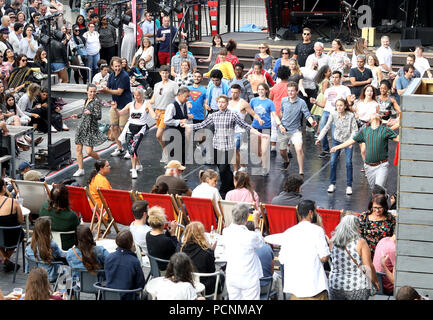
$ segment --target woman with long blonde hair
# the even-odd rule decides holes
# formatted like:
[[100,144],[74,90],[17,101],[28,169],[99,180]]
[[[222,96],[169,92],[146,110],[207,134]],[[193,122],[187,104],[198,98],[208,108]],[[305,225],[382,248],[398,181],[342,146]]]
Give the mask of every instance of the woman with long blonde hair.
[[48,279],[48,273],[44,268],[38,267],[31,270],[27,279],[24,300],[63,300],[60,292],[54,292],[50,283]]
[[[194,221],[186,226],[184,233],[182,242],[178,251],[182,252],[188,255],[191,259],[195,268],[195,271],[201,273],[211,273],[215,272],[215,261],[214,250],[216,246],[216,242],[211,245],[206,237],[204,227],[202,223],[198,221]],[[216,278],[212,277],[200,278],[200,280],[205,286],[206,295],[214,292]]]

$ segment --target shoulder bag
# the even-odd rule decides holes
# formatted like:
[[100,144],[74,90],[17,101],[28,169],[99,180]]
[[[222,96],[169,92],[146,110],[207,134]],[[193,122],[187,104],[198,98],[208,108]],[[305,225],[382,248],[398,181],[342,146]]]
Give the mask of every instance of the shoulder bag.
[[369,281],[370,283],[370,295],[372,296],[376,294],[376,289],[372,283],[371,284],[371,280],[367,274],[365,267],[360,266],[350,253],[347,248],[346,246],[345,249],[345,250],[353,262],[355,263],[359,270],[363,271],[362,272]]

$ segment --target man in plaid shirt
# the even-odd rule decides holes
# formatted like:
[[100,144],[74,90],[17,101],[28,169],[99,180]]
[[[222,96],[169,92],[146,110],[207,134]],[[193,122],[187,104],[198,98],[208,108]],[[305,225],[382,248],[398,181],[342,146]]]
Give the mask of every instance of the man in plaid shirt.
[[236,124],[242,128],[255,134],[262,137],[262,139],[268,139],[270,135],[262,134],[253,128],[239,117],[239,115],[228,109],[229,98],[225,95],[220,95],[217,100],[219,111],[216,112],[209,115],[203,122],[195,124],[183,124],[182,126],[193,130],[193,131],[205,128],[213,124],[215,129],[213,138],[214,158],[215,163],[218,167],[221,179],[220,194],[224,198],[226,193],[234,188],[233,179],[233,173],[230,166],[233,156],[235,148],[234,133],[234,129]]

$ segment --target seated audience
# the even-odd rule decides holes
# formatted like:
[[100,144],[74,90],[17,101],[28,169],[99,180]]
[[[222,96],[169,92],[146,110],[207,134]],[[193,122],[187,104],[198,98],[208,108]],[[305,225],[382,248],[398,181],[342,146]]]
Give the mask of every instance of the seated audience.
[[168,194],[169,187],[168,186],[165,182],[160,182],[159,184],[155,184],[152,188],[151,193],[162,194]]
[[380,240],[377,245],[373,259],[373,264],[377,272],[381,272],[386,274],[387,276],[382,278],[383,284],[383,290],[386,295],[393,295],[394,285],[395,259],[396,253],[396,237],[395,233],[390,237],[385,237]]
[[141,87],[145,90],[149,90],[150,88],[149,81],[148,83],[148,78],[149,74],[145,67],[145,60],[141,58],[137,60],[136,64],[132,67],[130,72],[131,82],[131,86],[136,87]]
[[[167,230],[163,232],[167,222],[163,207],[153,206],[148,212],[148,223],[152,229],[151,231],[146,234],[147,251],[151,256],[162,259],[169,260],[171,256],[175,253],[178,241],[175,235],[178,222],[174,221],[169,222]],[[162,271],[166,269],[168,263],[158,262],[158,266]]]
[[[62,258],[64,258],[64,254],[58,246],[52,239],[51,230],[51,222],[49,217],[41,217],[35,220],[33,235],[30,244],[28,244],[25,250],[25,256],[30,259],[39,262],[39,265],[46,269],[49,275],[49,281],[54,282],[58,276],[58,266],[51,263]],[[28,264],[26,264],[26,269],[28,268]]]
[[[40,211],[40,217],[46,216],[51,218],[51,227],[52,231],[58,231],[62,232],[75,231],[80,222],[80,221],[76,213],[70,209],[69,194],[67,187],[61,184],[58,184],[53,186],[50,193],[50,200],[44,203]],[[62,240],[63,250],[67,250],[74,245],[76,236],[75,234],[66,234],[62,236]]]
[[331,240],[332,244],[331,255],[332,264],[331,271],[329,275],[329,288],[331,300],[368,300],[370,293],[370,279],[366,272],[371,275],[372,282],[379,290],[379,285],[374,265],[373,265],[369,248],[365,239],[361,238],[359,230],[359,221],[357,217],[353,215],[346,215],[340,222],[335,231],[335,234]]
[[[6,189],[6,185],[4,180],[0,177],[0,222],[0,226],[5,227],[19,226],[20,224],[24,223],[24,219],[22,213],[21,208],[17,200],[5,196]],[[15,251],[14,249],[10,249],[0,248],[0,257],[3,264],[3,268],[4,272],[9,272],[13,271],[15,267],[15,263],[10,260],[12,255]],[[17,244],[18,237],[24,237],[24,232],[18,232],[14,230],[5,231],[5,239],[4,239],[6,246],[12,246]],[[17,265],[17,271],[20,267],[20,265]]]
[[251,185],[249,176],[247,172],[237,171],[234,177],[234,181],[235,189],[230,191],[226,194],[225,200],[233,201],[246,202],[254,203],[257,209],[259,206],[259,197],[256,191],[254,191]]
[[[109,181],[106,176],[110,171],[110,166],[107,160],[97,160],[94,165],[95,169],[91,174],[88,181],[89,187],[89,191],[93,199],[98,206],[98,208],[102,208],[102,202],[99,196],[97,189],[99,188],[108,189],[112,189],[111,185]],[[92,208],[94,207],[93,202],[89,201]]]
[[180,66],[180,72],[176,74],[174,81],[176,82],[179,87],[188,86],[189,86],[193,85],[194,81],[193,80],[193,74],[191,69],[191,65],[189,60],[182,60]]
[[182,195],[191,196],[192,192],[185,181],[181,177],[182,172],[186,169],[179,161],[175,160],[171,160],[165,167],[166,171],[165,174],[158,177],[155,184],[158,184],[162,182],[166,183],[168,185],[169,189],[168,193],[175,195],[177,194]]
[[371,210],[361,214],[359,218],[360,220],[360,225],[361,235],[367,242],[370,248],[371,252],[371,256],[374,257],[374,255],[377,243],[384,237],[391,237],[394,233],[396,225],[396,220],[394,216],[388,212],[388,205],[387,201],[386,196],[382,195],[374,195],[371,204]]
[[204,300],[204,297],[198,297],[195,289],[192,273],[194,269],[191,259],[184,253],[179,252],[174,254],[170,259],[164,279],[158,283],[156,290],[156,296],[157,300]]
[[219,176],[217,172],[211,169],[201,170],[200,169],[199,176],[201,184],[196,187],[192,192],[192,197],[205,198],[209,198],[213,200],[216,205],[221,198],[222,200],[220,193],[216,187],[218,183],[218,178]]
[[[105,259],[105,263],[104,267],[106,278],[106,287],[110,288],[119,289],[131,290],[133,289],[144,288],[145,284],[145,279],[141,265],[135,253],[132,251],[134,247],[133,237],[130,231],[124,229],[117,234],[116,239],[117,248],[115,252],[110,253]],[[135,293],[125,293],[121,295],[122,300],[135,300]]]
[[92,82],[93,83],[98,86],[107,86],[108,82],[109,74],[109,69],[108,64],[104,63],[100,65],[99,70],[100,72],[95,75]]
[[300,193],[300,189],[304,181],[303,177],[297,174],[292,175],[288,176],[283,180],[282,189],[279,195],[275,196],[272,200],[271,204],[275,205],[288,206],[297,206],[302,200],[302,194]]
[[97,246],[93,237],[93,235],[89,227],[85,225],[79,225],[77,228],[77,234],[76,241],[75,245],[66,252],[66,259],[69,266],[73,269],[79,269],[83,270],[85,269],[89,272],[95,274],[97,270],[104,268],[105,260],[110,253],[102,246]]
[[147,233],[151,231],[152,229],[147,223],[148,202],[145,200],[138,200],[133,203],[132,208],[132,212],[134,216],[135,220],[130,224],[130,230],[133,236],[134,242],[141,247],[141,248],[146,254],[147,252],[146,237]]
[[[177,251],[183,252],[191,258],[195,272],[202,273],[213,273],[216,271],[215,266],[215,261],[214,250],[216,246],[216,241],[212,246],[206,237],[204,227],[202,223],[198,221],[194,221],[187,225],[183,235],[182,241],[178,246]],[[205,294],[212,294],[215,290],[216,277],[202,277],[199,281],[205,285]],[[220,285],[224,282],[220,277]]]
[[28,276],[26,283],[25,293],[24,300],[64,300],[66,297],[59,292],[54,292],[50,283],[48,275],[47,270],[41,267],[38,267],[31,270]]

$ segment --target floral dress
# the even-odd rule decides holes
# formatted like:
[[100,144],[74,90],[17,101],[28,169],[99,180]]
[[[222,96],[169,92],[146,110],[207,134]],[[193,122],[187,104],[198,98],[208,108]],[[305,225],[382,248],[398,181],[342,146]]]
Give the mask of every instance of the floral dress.
[[[85,106],[83,109],[83,114],[79,115],[80,121],[76,132],[75,139],[75,144],[83,145],[93,147],[101,144],[107,140],[107,137],[103,133],[99,131],[98,124],[98,120],[100,120],[102,115],[101,112],[101,103],[98,99],[94,99],[89,102],[86,100]],[[87,108],[92,114],[85,114],[84,112]]]
[[364,212],[359,216],[360,224],[361,236],[366,240],[371,251],[371,258],[373,259],[374,254],[377,243],[384,237],[391,237],[394,233],[395,228],[396,224],[396,220],[393,215],[389,214],[385,220],[379,221],[373,221],[369,220],[368,216],[368,212]]

